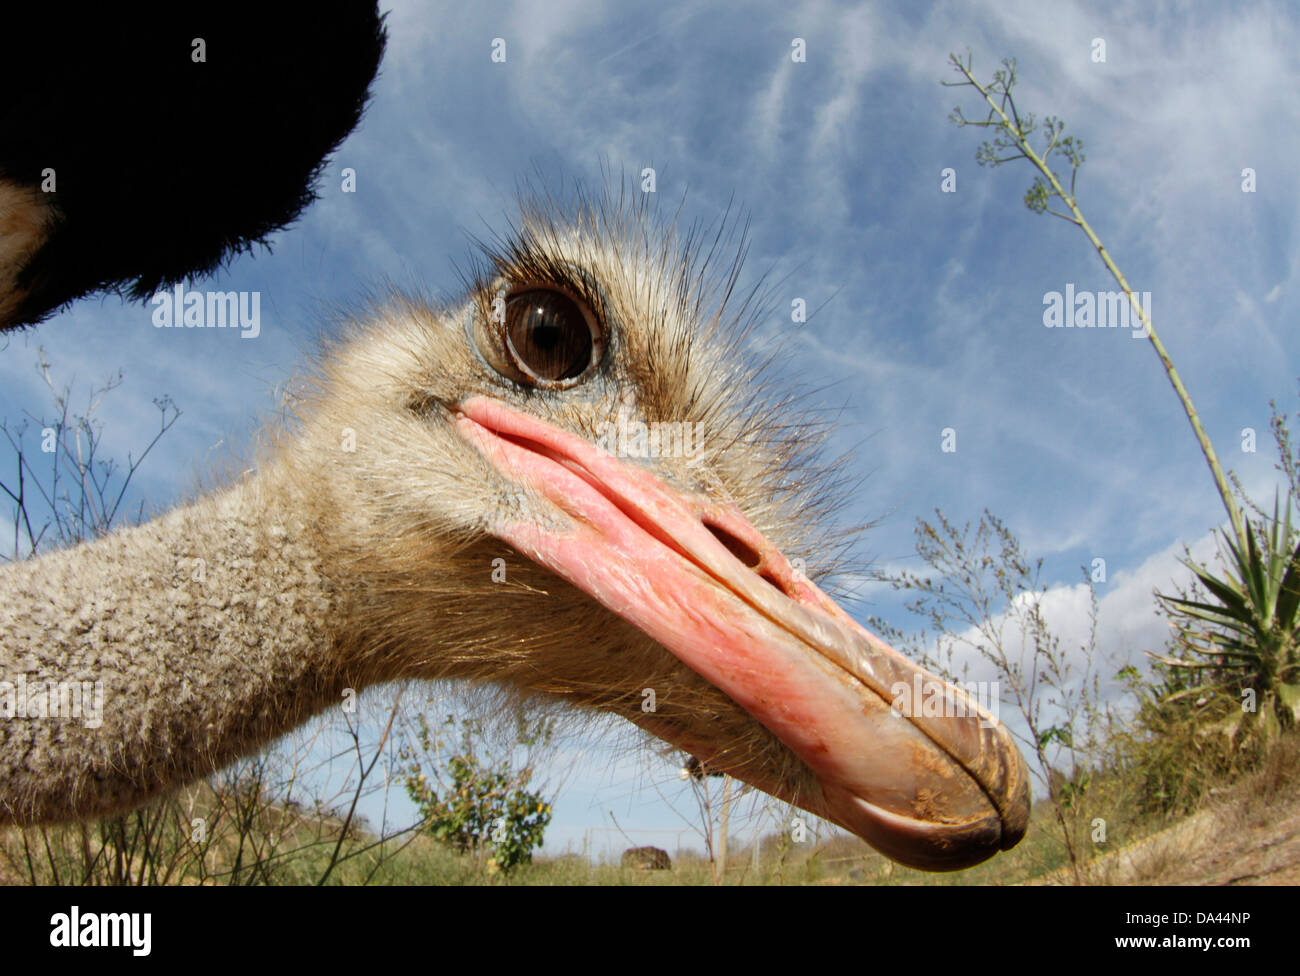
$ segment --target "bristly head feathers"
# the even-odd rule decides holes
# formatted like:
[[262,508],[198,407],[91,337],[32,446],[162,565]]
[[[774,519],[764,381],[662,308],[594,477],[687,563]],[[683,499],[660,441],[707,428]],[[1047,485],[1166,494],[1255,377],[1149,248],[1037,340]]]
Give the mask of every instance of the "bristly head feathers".
[[[632,455],[673,487],[735,504],[783,553],[804,559],[810,579],[834,573],[847,536],[826,519],[842,493],[834,468],[819,462],[825,424],[799,406],[799,399],[749,345],[767,303],[761,284],[738,294],[744,235],[727,216],[682,230],[657,215],[652,195],[624,187],[564,202],[538,191],[525,192],[519,219],[506,234],[479,242],[459,301],[441,304],[394,293],[351,321],[318,359],[318,371],[295,406],[297,434],[276,458],[300,499],[313,510],[328,573],[345,593],[340,639],[345,660],[372,679],[461,677],[492,682],[627,716],[641,709],[643,688],[656,688],[662,722],[707,726],[743,764],[760,763],[798,781],[800,761],[765,728],[651,639],[585,594],[489,535],[486,527],[503,514],[552,522],[558,516],[527,491],[507,482],[451,427],[461,402],[485,395],[596,444],[613,445],[623,436],[644,450],[647,431],[669,431],[683,449]],[[544,290],[581,310],[592,336],[572,339],[580,361],[567,373],[538,377],[521,356],[503,300]]]

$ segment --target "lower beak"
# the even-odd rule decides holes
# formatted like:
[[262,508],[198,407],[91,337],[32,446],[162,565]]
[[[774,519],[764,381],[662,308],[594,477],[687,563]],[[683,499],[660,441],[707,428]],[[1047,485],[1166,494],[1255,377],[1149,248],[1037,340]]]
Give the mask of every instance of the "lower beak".
[[772,771],[728,767],[728,749],[647,712],[628,716],[648,730],[711,765],[845,827],[888,856],[913,867],[944,871],[971,866],[1018,843],[1027,826],[1031,796],[1026,767],[1008,731],[966,692],[929,674],[863,628],[793,566],[735,507],[671,488],[643,467],[614,458],[581,438],[490,398],[474,397],[461,403],[453,425],[507,480],[545,499],[569,517],[540,522],[509,514],[498,515],[488,531],[641,629],[775,734],[816,775],[817,789],[794,796]]

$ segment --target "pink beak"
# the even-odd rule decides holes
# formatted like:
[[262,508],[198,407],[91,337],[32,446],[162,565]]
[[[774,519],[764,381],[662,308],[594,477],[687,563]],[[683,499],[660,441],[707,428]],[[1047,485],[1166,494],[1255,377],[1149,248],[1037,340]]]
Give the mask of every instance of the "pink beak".
[[[508,480],[545,499],[569,517],[562,529],[502,514],[488,531],[641,629],[770,730],[813,771],[820,789],[793,797],[782,783],[748,766],[737,774],[754,786],[843,826],[901,863],[934,871],[969,867],[1017,844],[1028,825],[1030,794],[1026,767],[1008,731],[965,692],[924,671],[860,626],[788,561],[735,507],[670,488],[645,468],[613,457],[579,437],[485,396],[461,402],[454,426]],[[646,712],[629,718],[717,769],[728,770],[726,744],[700,740]],[[925,707],[913,692],[924,688],[926,702],[942,702],[943,708]],[[899,698],[916,704],[899,712]]]

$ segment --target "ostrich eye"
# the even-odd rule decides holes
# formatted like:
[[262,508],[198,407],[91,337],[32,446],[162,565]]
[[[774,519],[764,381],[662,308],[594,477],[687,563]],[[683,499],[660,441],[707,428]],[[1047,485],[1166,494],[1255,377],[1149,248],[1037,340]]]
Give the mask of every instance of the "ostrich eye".
[[470,331],[484,360],[499,374],[520,384],[550,390],[566,389],[580,383],[602,359],[605,338],[589,307],[565,290],[545,284],[529,284],[501,294],[481,315],[472,317],[473,327]]
[[586,316],[575,301],[560,292],[537,289],[517,293],[506,301],[505,337],[513,357],[520,368],[531,376],[544,381],[562,381],[572,379],[582,374],[592,362],[594,349],[593,333]]

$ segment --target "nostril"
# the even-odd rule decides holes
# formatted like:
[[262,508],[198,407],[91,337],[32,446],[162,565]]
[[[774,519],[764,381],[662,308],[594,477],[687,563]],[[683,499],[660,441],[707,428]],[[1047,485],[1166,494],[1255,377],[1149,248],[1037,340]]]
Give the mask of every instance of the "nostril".
[[[762,555],[752,546],[722,527],[705,521],[704,525],[731,553],[749,569],[758,571],[764,562]],[[795,596],[771,569],[763,569],[758,574],[764,581],[787,597],[795,600]]]
[[755,569],[762,563],[762,557],[752,546],[718,526],[705,522],[705,526],[734,556],[751,569]]

